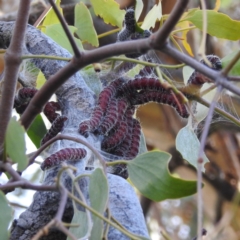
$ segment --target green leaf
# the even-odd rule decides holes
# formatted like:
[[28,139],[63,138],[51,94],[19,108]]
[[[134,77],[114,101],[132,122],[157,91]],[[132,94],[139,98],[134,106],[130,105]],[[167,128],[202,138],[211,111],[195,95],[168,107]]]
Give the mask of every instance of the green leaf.
[[[74,208],[74,214],[73,218],[71,222],[73,224],[79,224],[79,226],[77,227],[70,227],[69,231],[77,238],[81,238],[85,236],[88,230],[88,225],[87,216],[86,212],[81,211],[76,208]],[[67,240],[71,240],[73,238],[68,237]]]
[[99,45],[97,34],[94,27],[92,18],[90,13],[88,9],[84,3],[80,3],[75,5],[75,14],[74,26],[77,27],[77,31],[76,32],[82,41],[86,41],[96,47],[100,46]]
[[[232,19],[228,16],[225,14],[217,12],[213,10],[207,10],[207,33],[218,38],[221,38],[235,41],[240,39],[240,30],[239,32],[240,26],[240,21],[237,21]],[[188,15],[182,20],[187,20],[191,22],[198,28],[202,30],[203,21],[203,17],[202,10],[198,10],[193,13],[195,14]]]
[[[62,24],[55,24],[46,27],[46,35],[47,35],[53,39],[54,41],[67,50],[72,54],[73,54],[73,51],[70,43],[61,25]],[[76,41],[77,45],[81,51],[83,49],[82,44],[80,40],[74,37],[75,41]],[[69,26],[70,32],[71,30],[72,35],[76,32],[77,28],[72,26]]]
[[[236,50],[235,52],[233,52],[227,55],[222,59],[221,60],[223,67],[224,68],[226,67],[235,56],[237,54]],[[239,76],[240,74],[240,61],[239,59],[230,71],[229,74],[235,76]]]
[[149,11],[144,20],[142,25],[141,26],[142,29],[147,30],[154,27],[157,20],[159,20],[159,22],[162,17],[162,9],[161,2],[160,0],[159,4],[154,5],[152,9]]
[[122,23],[124,19],[125,13],[125,11],[124,10],[120,10],[119,5],[118,3],[113,0],[90,0],[91,3],[93,8],[96,15],[102,17],[105,23],[110,24],[114,26],[118,26],[120,28],[122,27]]
[[36,147],[37,148],[41,147],[40,146],[41,139],[43,138],[47,131],[46,127],[42,118],[40,114],[36,116],[36,117],[29,128],[27,132],[27,134],[32,141]]
[[[44,34],[46,31],[46,27],[54,24],[58,24],[60,23],[58,18],[55,13],[53,9],[51,8],[47,14],[42,24],[43,28],[41,30]],[[60,4],[61,0],[57,0],[55,4],[56,4],[61,13],[62,13],[62,8],[61,10]]]
[[[187,126],[183,128],[179,131],[177,136],[176,139],[176,149],[181,153],[182,157],[186,160],[191,164],[197,168],[197,162],[199,153],[200,143],[197,137],[193,131],[188,125]],[[203,159],[204,163],[209,162],[209,161],[205,154],[204,153]]]
[[144,5],[142,1],[143,0],[136,0],[135,11],[135,17],[136,21],[138,21],[143,9]]
[[[90,177],[89,192],[91,207],[101,214],[103,215],[106,209],[108,200],[108,192],[109,192],[107,179],[102,170],[103,169],[97,168],[91,175]],[[93,240],[101,240],[102,238],[104,228],[103,225],[103,221],[99,218],[96,216],[92,214],[93,226],[90,239]]]
[[13,162],[18,163],[18,168],[17,166],[18,171],[22,171],[27,167],[28,161],[27,157],[25,153],[26,152],[25,139],[25,131],[22,125],[16,119],[16,117],[12,117],[10,121],[9,122],[6,133],[5,143],[6,147],[6,151],[9,156],[12,160]]
[[167,199],[174,199],[191,195],[196,193],[196,181],[188,181],[181,179],[173,177],[169,172],[168,167],[168,163],[171,157],[171,155],[165,152],[153,151],[138,156],[133,160],[128,162],[128,170],[130,179],[139,191],[146,197],[154,201],[161,201]]
[[0,193],[0,213],[1,211],[0,218],[0,230],[1,240],[8,240],[9,238],[9,232],[8,227],[12,217],[12,211],[11,207],[9,207],[7,200],[5,196],[1,190]]

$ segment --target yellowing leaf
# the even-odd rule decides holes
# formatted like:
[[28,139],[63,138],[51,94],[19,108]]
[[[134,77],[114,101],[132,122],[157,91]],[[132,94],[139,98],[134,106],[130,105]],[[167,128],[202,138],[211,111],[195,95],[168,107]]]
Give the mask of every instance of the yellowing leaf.
[[187,34],[189,31],[189,29],[187,29],[191,26],[190,25],[188,21],[184,21],[179,23],[178,23],[177,27],[179,27],[181,29],[185,29],[187,30],[183,30],[182,33],[182,43],[184,47],[190,56],[193,56],[192,50],[188,42],[187,41]]
[[161,2],[159,2],[158,6],[157,4],[153,6],[153,8],[149,11],[144,20],[142,26],[141,24],[141,28],[145,30],[150,29],[150,28],[155,26],[156,21],[161,19],[162,15],[162,9]]
[[[240,21],[237,21],[232,19],[228,16],[225,14],[217,12],[213,10],[207,10],[207,33],[211,35],[216,37],[235,41],[240,39],[240,30],[239,32],[240,26]],[[198,28],[202,30],[203,21],[202,14],[202,10],[197,10],[186,16],[183,20],[187,20],[191,22]]]
[[216,0],[215,6],[213,10],[216,11],[218,11],[220,7],[221,3],[221,0]]
[[36,88],[39,89],[41,88],[46,81],[44,74],[40,71],[39,72],[39,73],[37,77],[36,84]]
[[85,3],[80,3],[75,6],[75,19],[74,24],[77,29],[77,31],[76,32],[82,41],[86,41],[96,47],[100,46],[99,45],[97,34],[93,25],[93,21],[90,13],[88,9],[84,4]]
[[105,23],[110,24],[114,26],[122,27],[122,23],[125,15],[125,11],[124,10],[120,10],[119,6],[118,2],[117,4],[114,0],[90,0],[91,3],[93,8],[96,15],[102,17]]
[[[46,31],[45,27],[46,27],[50,25],[59,23],[58,17],[56,15],[53,9],[51,8],[47,14],[43,22],[42,26],[44,26],[42,29],[41,27],[41,31],[45,33]],[[60,4],[61,0],[57,0],[56,3],[57,6],[61,13],[62,13],[62,8],[61,10]]]

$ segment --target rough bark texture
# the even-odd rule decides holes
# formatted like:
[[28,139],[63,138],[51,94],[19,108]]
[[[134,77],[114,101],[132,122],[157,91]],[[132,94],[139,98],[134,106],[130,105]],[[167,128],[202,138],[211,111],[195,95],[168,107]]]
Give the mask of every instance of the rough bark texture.
[[[82,138],[77,130],[80,122],[90,117],[91,111],[95,105],[96,97],[86,84],[79,71],[57,90],[56,95],[62,109],[62,114],[68,117],[65,127],[62,133],[71,136]],[[147,230],[141,208],[137,197],[134,191],[127,181],[115,175],[108,174],[108,179],[110,188],[109,197],[109,205],[111,213],[123,226],[133,233],[147,237],[148,235]],[[19,219],[14,221],[12,229],[11,239],[27,240],[32,238],[36,232],[50,221],[55,215],[58,208],[60,196],[59,192],[36,192],[32,205],[22,214]],[[26,37],[26,46],[25,50],[26,54],[39,54],[52,55],[70,58],[70,53],[65,50],[39,31],[29,25]],[[65,140],[54,143],[46,153],[46,157],[61,149],[71,147],[79,147],[87,149],[87,156],[83,159],[77,162],[72,163],[78,170],[76,175],[84,173],[87,165],[89,166],[89,160],[96,159],[92,152],[84,146],[78,143]],[[47,79],[67,64],[63,61],[56,61],[44,59],[34,59],[30,61],[35,64],[44,74]],[[7,48],[9,44],[13,27],[13,23],[0,22],[0,48]],[[54,180],[60,167],[57,166],[46,171],[43,183],[50,185],[54,183]],[[71,200],[68,200],[63,219],[64,222],[71,222],[73,211]],[[108,236],[108,240],[125,239],[130,239],[111,227]],[[64,234],[56,230],[52,230],[50,234],[42,239],[67,239]],[[100,140],[91,134],[86,140],[98,149],[100,148]],[[62,174],[62,182],[67,189],[71,190],[71,181],[67,174]],[[83,179],[79,184],[86,198],[88,199],[87,188],[88,190],[87,182]]]

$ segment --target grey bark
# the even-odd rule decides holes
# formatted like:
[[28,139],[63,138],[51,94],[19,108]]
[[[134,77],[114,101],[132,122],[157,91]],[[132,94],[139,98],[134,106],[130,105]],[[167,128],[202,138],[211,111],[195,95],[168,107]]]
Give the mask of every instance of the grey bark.
[[[89,88],[85,82],[80,72],[72,76],[69,80],[58,89],[56,93],[58,101],[62,109],[62,114],[69,117],[62,133],[79,138],[83,138],[77,131],[80,122],[90,117],[91,112],[96,102],[96,96]],[[109,185],[109,206],[112,216],[131,232],[148,238],[148,234],[141,208],[137,197],[132,187],[123,179],[117,176],[111,174],[107,174]],[[12,224],[11,239],[27,240],[34,236],[38,230],[48,223],[55,215],[58,208],[60,197],[60,193],[56,192],[37,192],[34,196],[33,202],[30,207]],[[58,45],[49,38],[33,27],[28,26],[25,50],[26,54],[39,54],[52,55],[70,58],[70,53]],[[87,156],[78,162],[70,163],[78,169],[76,175],[86,172],[84,168],[90,164],[90,160],[94,160],[93,163],[97,160],[90,150],[78,143],[66,140],[62,140],[52,144],[50,148],[46,153],[46,157],[61,149],[69,147],[81,147],[87,149]],[[63,61],[56,61],[44,59],[34,59],[30,61],[42,71],[47,79],[67,64]],[[10,22],[0,22],[0,48],[7,48],[9,44],[14,23]],[[56,166],[46,171],[43,183],[49,185],[54,184],[54,180],[61,166]],[[63,222],[71,222],[73,212],[72,201],[68,199],[63,218]],[[125,239],[130,239],[117,230],[111,227],[108,236],[108,240]],[[66,239],[65,235],[54,228],[47,237],[41,239]],[[100,149],[100,140],[91,134],[86,140],[96,148]],[[88,201],[88,186],[87,181],[83,179],[79,182],[80,188]],[[67,174],[63,174],[61,180],[64,186],[71,191],[71,180]]]

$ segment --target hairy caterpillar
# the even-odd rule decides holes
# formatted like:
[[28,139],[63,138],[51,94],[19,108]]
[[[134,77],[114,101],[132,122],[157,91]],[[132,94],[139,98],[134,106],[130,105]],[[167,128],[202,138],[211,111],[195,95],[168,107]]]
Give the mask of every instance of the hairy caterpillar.
[[60,114],[56,113],[56,111],[60,111],[61,109],[61,108],[58,102],[55,102],[52,101],[48,102],[45,106],[43,111],[45,115],[52,124],[53,122],[56,118],[60,116]]
[[120,122],[118,127],[116,128],[117,130],[112,135],[106,136],[103,140],[101,144],[101,148],[106,151],[110,150],[110,149],[114,148],[122,142],[126,136],[128,127],[127,128],[127,123],[125,121],[121,121],[123,122]]
[[131,80],[130,80],[122,86],[119,90],[120,93],[121,91],[123,95],[124,93],[125,92],[129,91],[132,92],[138,90],[149,90],[164,91],[168,91],[167,86],[166,84],[162,83],[156,78],[148,78],[144,77],[142,78],[138,78]]
[[15,95],[14,104],[14,108],[16,109],[17,113],[22,114],[25,110],[28,105],[29,101],[31,100],[38,90],[35,88],[25,87],[20,89],[19,89],[16,96]]
[[[117,37],[117,41],[120,41],[135,40],[149,37],[151,34],[152,33],[148,30],[142,30],[142,32],[136,32],[136,26],[135,13],[134,9],[127,9],[125,16],[124,22],[124,26],[120,32],[119,32]],[[126,57],[133,58],[137,58],[141,56],[143,54],[141,53],[133,53],[129,54],[125,54]]]
[[133,119],[133,123],[132,134],[131,143],[129,149],[130,150],[126,153],[126,157],[128,158],[132,158],[136,157],[139,151],[140,140],[141,132],[141,127],[139,121],[135,119]]
[[96,128],[97,129],[102,119],[104,113],[100,107],[98,105],[93,111],[90,119],[88,120],[86,120],[80,123],[79,128],[79,133],[84,136],[88,138],[89,132],[93,132]]
[[67,117],[65,116],[58,116],[53,122],[51,127],[48,131],[43,138],[41,142],[41,146],[42,145],[49,140],[55,136],[60,132],[63,130],[64,124],[64,123],[67,119]]
[[135,32],[135,24],[136,24],[134,15],[135,13],[133,9],[128,9],[126,12],[124,20],[124,26],[122,30],[118,33],[117,41],[124,41],[128,40],[128,39],[131,35],[131,34]]
[[[199,72],[195,70],[190,77],[188,81],[188,85],[193,84],[193,85],[197,85],[201,86],[202,85],[206,82],[211,82],[211,80],[210,79]],[[215,55],[206,55],[207,59],[211,62],[212,66],[213,69],[218,71],[222,69],[222,65],[221,61],[219,57]],[[200,62],[205,65],[208,66],[204,61],[203,58]]]
[[44,161],[41,165],[41,169],[44,170],[60,164],[61,163],[65,161],[76,161],[81,159],[85,157],[87,153],[87,152],[85,149],[81,148],[65,148],[53,154],[44,160]]
[[100,93],[98,102],[98,106],[101,108],[104,113],[106,113],[108,105],[111,99],[112,98],[114,97],[117,90],[124,82],[124,79],[120,78],[119,78],[109,84],[109,86],[105,87],[101,93]]
[[189,116],[189,113],[186,106],[176,101],[176,96],[174,96],[171,92],[167,92],[149,91],[142,91],[137,94],[133,100],[132,98],[132,104],[135,105],[139,105],[144,104],[150,102],[155,102],[169,105],[173,107],[178,113],[181,117],[186,118],[190,117]]
[[99,127],[98,130],[100,133],[101,134],[106,134],[113,128],[117,121],[118,117],[118,104],[116,99],[112,99],[112,100],[109,104],[109,106],[105,117],[102,123]]

